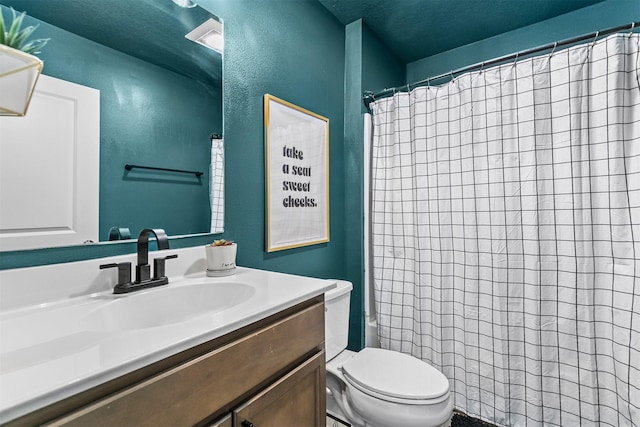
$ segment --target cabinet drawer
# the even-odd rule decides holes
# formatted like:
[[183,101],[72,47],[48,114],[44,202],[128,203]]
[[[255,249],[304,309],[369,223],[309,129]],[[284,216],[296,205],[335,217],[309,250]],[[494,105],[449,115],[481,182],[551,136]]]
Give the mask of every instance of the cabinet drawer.
[[306,356],[322,349],[324,341],[324,312],[322,303],[318,303],[201,356],[90,405],[56,421],[51,425],[154,425],[193,425],[246,397],[251,392],[268,384]]

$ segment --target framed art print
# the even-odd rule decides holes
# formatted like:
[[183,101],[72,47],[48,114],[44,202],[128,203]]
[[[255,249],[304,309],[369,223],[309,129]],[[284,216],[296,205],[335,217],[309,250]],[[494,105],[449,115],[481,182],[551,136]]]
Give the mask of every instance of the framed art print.
[[266,250],[270,252],[322,243],[329,241],[329,119],[267,94],[264,98],[265,153],[266,169]]

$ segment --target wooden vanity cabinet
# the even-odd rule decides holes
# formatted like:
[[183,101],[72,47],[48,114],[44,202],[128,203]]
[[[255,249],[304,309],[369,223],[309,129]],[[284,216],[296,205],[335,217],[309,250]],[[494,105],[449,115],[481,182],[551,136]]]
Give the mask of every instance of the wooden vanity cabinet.
[[325,426],[324,298],[319,296],[233,332],[48,407],[16,420],[9,425],[94,426],[106,425],[167,426],[182,426],[195,425],[224,427]]

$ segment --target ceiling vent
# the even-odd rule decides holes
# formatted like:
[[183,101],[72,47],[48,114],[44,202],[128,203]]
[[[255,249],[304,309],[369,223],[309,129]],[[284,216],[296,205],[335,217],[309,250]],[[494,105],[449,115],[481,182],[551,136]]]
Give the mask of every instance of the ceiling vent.
[[223,24],[215,19],[211,18],[187,34],[185,37],[193,41],[218,52],[222,53],[224,49],[223,30]]

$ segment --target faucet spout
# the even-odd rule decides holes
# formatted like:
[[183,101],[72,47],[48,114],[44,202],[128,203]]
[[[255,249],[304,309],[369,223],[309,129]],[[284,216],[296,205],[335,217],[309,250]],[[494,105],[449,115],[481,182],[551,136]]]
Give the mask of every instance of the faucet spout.
[[137,243],[137,255],[136,278],[135,283],[141,283],[150,280],[151,274],[148,259],[149,246],[148,241],[151,234],[155,235],[158,250],[169,249],[168,237],[163,229],[143,229],[139,235]]

